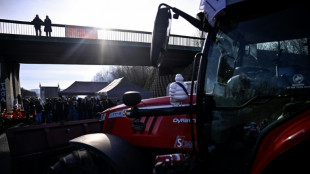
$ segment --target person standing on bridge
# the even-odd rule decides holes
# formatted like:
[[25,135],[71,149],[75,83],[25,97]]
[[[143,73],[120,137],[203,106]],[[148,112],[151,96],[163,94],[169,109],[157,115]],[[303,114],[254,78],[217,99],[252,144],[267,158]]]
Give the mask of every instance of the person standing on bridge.
[[43,22],[39,17],[38,13],[35,18],[34,18],[32,22],[34,25],[35,30],[36,34],[37,37],[39,33],[39,36],[41,36],[41,26]]
[[51,21],[49,17],[47,16],[49,15],[47,15],[44,21],[44,25],[45,25],[44,31],[46,32],[46,36],[49,37],[51,37],[52,28],[51,27],[52,22]]

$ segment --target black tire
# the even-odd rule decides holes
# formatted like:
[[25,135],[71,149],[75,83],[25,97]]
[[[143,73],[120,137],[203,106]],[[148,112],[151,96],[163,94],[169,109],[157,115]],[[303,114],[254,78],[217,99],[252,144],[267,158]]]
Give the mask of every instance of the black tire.
[[99,157],[92,153],[86,150],[77,150],[66,156],[59,159],[59,161],[49,168],[48,174],[67,174],[71,173],[78,174],[100,174],[98,173],[105,174],[115,174],[116,172],[105,162]]

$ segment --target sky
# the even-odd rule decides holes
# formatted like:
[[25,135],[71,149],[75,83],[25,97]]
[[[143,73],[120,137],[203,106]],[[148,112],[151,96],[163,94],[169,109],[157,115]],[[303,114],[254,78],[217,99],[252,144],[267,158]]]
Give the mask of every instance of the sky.
[[[5,19],[23,21],[31,21],[37,13],[43,21],[47,14],[54,24],[63,24],[98,27],[107,28],[146,31],[151,32],[153,29],[154,21],[157,11],[158,5],[164,3],[177,8],[193,16],[195,16],[199,11],[200,0],[0,0],[0,19]],[[108,65],[64,65],[20,64],[20,80],[21,86],[25,89],[38,89],[40,84],[43,86],[59,86],[62,90],[68,87],[75,81],[92,81],[94,76],[99,72],[103,70],[109,70]],[[172,25],[171,34],[177,34],[181,35],[194,36],[198,31],[184,20],[184,19],[180,18],[177,20],[173,20]]]

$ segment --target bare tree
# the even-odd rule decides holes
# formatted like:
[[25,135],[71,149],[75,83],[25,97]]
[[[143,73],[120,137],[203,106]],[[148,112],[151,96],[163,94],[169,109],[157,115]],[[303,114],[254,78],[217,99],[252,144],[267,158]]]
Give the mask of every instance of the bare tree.
[[109,82],[109,83],[113,81],[114,80],[109,70],[107,70],[103,68],[102,67],[101,71],[97,72],[95,76],[93,77],[93,81],[104,82]]
[[146,83],[148,79],[151,75],[153,68],[154,67],[142,66],[111,66],[109,70],[107,71],[102,70],[102,71],[97,73],[93,79],[95,80],[93,81],[105,81],[109,82],[115,79],[123,77],[127,78],[129,81],[143,88],[144,88]]
[[308,41],[305,39],[297,39],[293,40],[288,40],[282,41],[276,42],[278,41],[265,43],[259,44],[258,43],[257,48],[260,50],[280,51],[280,50],[287,53],[300,54],[307,54],[307,50],[305,50],[305,43]]
[[114,79],[122,77],[126,77],[128,80],[137,85],[143,88],[144,87],[146,82],[151,74],[153,67],[141,66],[119,66],[111,72],[111,73]]

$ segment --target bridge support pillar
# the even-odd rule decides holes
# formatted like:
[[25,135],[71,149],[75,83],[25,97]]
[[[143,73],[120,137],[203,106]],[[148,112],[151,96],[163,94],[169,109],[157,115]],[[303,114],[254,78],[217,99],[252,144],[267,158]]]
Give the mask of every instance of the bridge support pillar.
[[0,63],[1,64],[0,69],[1,69],[0,80],[0,97],[1,107],[1,111],[2,113],[3,109],[7,109],[8,111],[12,110],[15,104],[21,104],[21,92],[19,74],[20,68],[20,64],[16,62],[2,61]]

